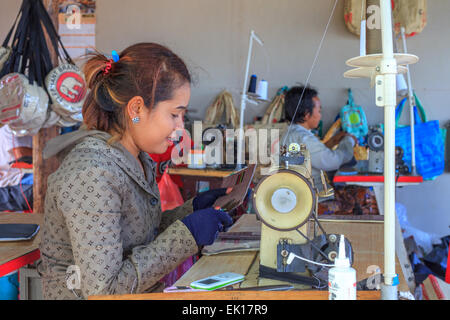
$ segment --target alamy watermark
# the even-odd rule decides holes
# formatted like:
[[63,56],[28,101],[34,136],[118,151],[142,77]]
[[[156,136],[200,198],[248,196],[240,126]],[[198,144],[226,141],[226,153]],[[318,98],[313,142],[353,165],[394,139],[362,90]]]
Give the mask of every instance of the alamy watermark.
[[381,28],[381,10],[380,6],[376,5],[371,5],[367,7],[367,17],[366,21],[367,25],[367,28],[371,30],[375,29],[380,30]]
[[268,166],[273,165],[278,165],[279,157],[280,129],[272,128],[251,128],[244,130],[243,137],[242,149],[238,150],[238,140],[240,136],[240,129],[230,129],[208,128],[204,131],[202,121],[195,121],[192,128],[192,134],[187,130],[177,130],[175,140],[179,141],[172,150],[171,159],[175,165],[188,164],[192,161],[192,154],[196,152],[202,153],[202,162],[207,166],[213,167],[223,165],[232,165],[238,162],[239,151],[243,155],[242,159],[248,164],[261,165],[261,174],[268,174]]

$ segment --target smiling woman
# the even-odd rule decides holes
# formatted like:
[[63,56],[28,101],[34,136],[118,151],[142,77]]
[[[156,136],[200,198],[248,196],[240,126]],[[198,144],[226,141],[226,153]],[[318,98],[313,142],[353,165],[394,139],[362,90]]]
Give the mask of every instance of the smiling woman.
[[[166,124],[172,116],[174,124],[164,131],[170,131],[165,138],[169,136],[174,130],[173,126],[182,124],[182,118],[190,97],[190,87],[191,77],[183,61],[175,54],[163,46],[153,43],[141,43],[129,47],[120,54],[117,62],[107,59],[102,53],[96,53],[87,56],[88,60],[84,68],[85,76],[91,90],[83,109],[83,116],[86,127],[90,130],[95,129],[110,133],[113,137],[112,142],[123,139],[130,140],[129,135],[139,139],[139,129],[135,131],[136,127],[148,129],[146,136],[161,128],[155,125],[149,126],[152,120],[161,120]],[[163,153],[162,147],[157,146],[151,153]],[[143,152],[150,148],[143,140]],[[156,107],[161,103],[161,108]]]
[[192,199],[179,207],[162,214],[160,196],[155,178],[155,164],[147,153],[165,153],[176,130],[183,128],[183,117],[190,98],[190,75],[183,61],[166,47],[152,43],[140,43],[127,48],[113,61],[98,53],[91,55],[84,68],[90,91],[83,107],[84,124],[80,130],[51,140],[44,151],[44,159],[56,155],[64,159],[56,172],[49,176],[45,207],[45,218],[40,249],[42,259],[38,268],[42,276],[43,294],[46,299],[63,299],[86,298],[90,295],[136,293],[162,290],[161,279],[198,251],[200,246],[212,244],[218,233],[231,225],[232,220],[226,212],[213,210],[206,202],[196,201],[203,205],[194,207]]

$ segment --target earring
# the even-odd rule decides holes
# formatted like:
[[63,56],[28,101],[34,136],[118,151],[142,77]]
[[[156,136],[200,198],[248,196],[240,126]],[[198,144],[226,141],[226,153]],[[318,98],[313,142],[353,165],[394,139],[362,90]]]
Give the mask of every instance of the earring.
[[132,119],[132,121],[135,125],[136,124],[140,122],[140,118],[138,117],[136,117]]

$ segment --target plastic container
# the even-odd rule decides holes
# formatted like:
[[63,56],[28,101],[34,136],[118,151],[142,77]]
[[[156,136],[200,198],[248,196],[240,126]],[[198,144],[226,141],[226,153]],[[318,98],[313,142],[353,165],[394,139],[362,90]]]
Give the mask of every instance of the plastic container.
[[16,271],[11,273],[0,278],[0,300],[18,300],[19,289],[18,272]]
[[335,260],[335,266],[329,270],[328,277],[329,296],[329,300],[356,300],[356,270],[350,267],[350,259],[346,257],[345,248],[345,240],[344,235],[341,235],[340,240],[338,257]]
[[205,169],[206,167],[204,150],[193,149],[189,151],[188,158],[188,168],[195,169]]

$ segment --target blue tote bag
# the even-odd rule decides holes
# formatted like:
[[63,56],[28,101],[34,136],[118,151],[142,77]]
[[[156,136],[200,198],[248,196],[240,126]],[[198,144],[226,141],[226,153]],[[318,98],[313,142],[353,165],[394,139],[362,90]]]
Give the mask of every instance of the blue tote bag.
[[[427,121],[425,112],[418,98],[415,94],[416,106],[414,110],[415,126],[414,124],[415,142],[416,168],[418,173],[422,176],[424,180],[432,180],[443,173],[445,164],[444,155],[444,145],[443,134],[439,126],[439,120]],[[397,107],[396,112],[396,146],[400,146],[404,151],[404,160],[411,170],[412,157],[411,144],[411,130],[410,126],[402,126],[398,124],[404,106],[408,98],[404,98]]]

